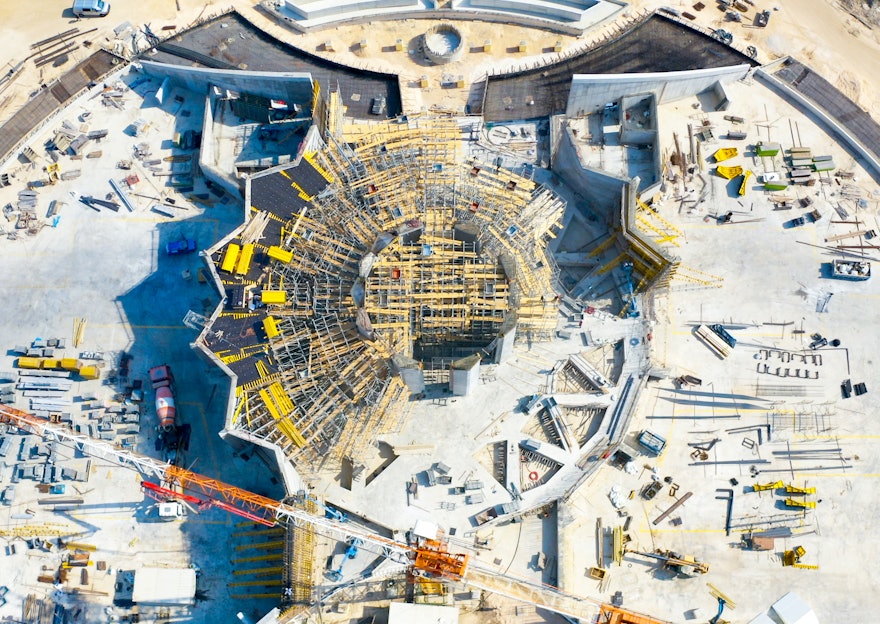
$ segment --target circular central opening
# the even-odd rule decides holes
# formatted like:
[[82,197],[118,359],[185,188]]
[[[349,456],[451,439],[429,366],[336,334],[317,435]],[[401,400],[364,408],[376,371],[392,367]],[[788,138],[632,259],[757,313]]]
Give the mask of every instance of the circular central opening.
[[461,42],[461,38],[459,34],[450,30],[445,30],[438,32],[430,33],[426,35],[426,42],[428,47],[436,54],[450,54],[460,46]]
[[450,24],[439,24],[429,29],[423,36],[422,48],[428,60],[436,64],[443,64],[459,60],[464,50],[464,38],[460,31]]

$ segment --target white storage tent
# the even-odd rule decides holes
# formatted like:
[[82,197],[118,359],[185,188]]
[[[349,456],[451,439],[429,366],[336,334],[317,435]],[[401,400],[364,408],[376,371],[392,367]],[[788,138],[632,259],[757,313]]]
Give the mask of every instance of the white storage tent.
[[146,567],[135,571],[132,600],[135,604],[152,605],[190,605],[194,604],[196,589],[196,570],[191,568],[152,568]]

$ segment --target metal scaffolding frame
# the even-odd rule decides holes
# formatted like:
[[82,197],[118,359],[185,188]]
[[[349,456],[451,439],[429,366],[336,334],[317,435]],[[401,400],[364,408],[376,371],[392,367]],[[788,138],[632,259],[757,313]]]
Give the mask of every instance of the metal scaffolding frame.
[[[391,366],[392,355],[414,356],[417,350],[427,358],[469,355],[493,343],[505,319],[515,314],[520,335],[532,339],[549,338],[557,323],[556,268],[545,246],[559,226],[566,202],[550,190],[533,182],[529,171],[514,172],[463,158],[462,132],[453,117],[418,115],[343,129],[340,136],[336,93],[330,92],[321,111],[325,145],[303,154],[303,162],[253,177],[248,184],[259,184],[260,175],[282,174],[260,197],[270,197],[274,205],[253,207],[261,223],[245,225],[242,231],[267,260],[260,272],[234,278],[238,284],[284,293],[283,301],[252,313],[256,322],[269,315],[272,334],[256,346],[225,351],[228,362],[264,350],[267,364],[258,365],[260,377],[238,387],[235,426],[279,446],[287,457],[306,472],[321,465],[338,465],[344,458],[360,464],[378,436],[398,430],[406,416],[407,388]],[[285,212],[283,194],[289,184],[293,209]],[[265,239],[279,229],[272,220],[281,221],[278,241]],[[315,172],[327,182],[316,185]],[[228,242],[243,246],[240,236]]]

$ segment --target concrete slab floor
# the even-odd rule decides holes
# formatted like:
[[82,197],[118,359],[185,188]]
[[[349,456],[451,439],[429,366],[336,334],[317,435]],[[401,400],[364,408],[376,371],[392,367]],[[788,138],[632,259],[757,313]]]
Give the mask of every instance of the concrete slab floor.
[[[100,85],[46,127],[30,144],[46,159],[40,146],[65,119],[79,127],[81,112],[91,110],[90,129],[108,129],[108,137],[92,147],[102,155],[77,161],[61,157],[62,173],[79,167],[81,177],[39,189],[38,217],[43,219],[51,200],[64,201],[57,224],[30,236],[20,231],[16,240],[0,239],[3,272],[0,295],[4,301],[0,334],[2,376],[15,378],[13,347],[40,337],[66,338],[65,356],[77,357],[83,352],[100,352],[101,379],[74,382],[66,395],[73,424],[86,428],[89,422],[82,395],[94,394],[101,406],[118,406],[121,389],[113,380],[122,351],[132,355],[130,377],[148,383],[147,368],[167,361],[176,377],[176,399],[181,420],[193,425],[191,444],[184,466],[273,497],[283,495],[270,471],[257,460],[238,457],[216,436],[223,423],[228,381],[196,356],[189,346],[196,333],[181,322],[187,310],[210,311],[219,299],[211,285],[198,282],[197,273],[203,262],[199,255],[166,256],[164,244],[186,235],[205,247],[239,223],[242,213],[238,201],[216,202],[211,209],[191,202],[142,168],[125,171],[116,168],[117,161],[131,158],[134,143],[149,142],[155,159],[172,153],[170,141],[174,131],[201,127],[201,98],[196,98],[189,117],[170,115],[185,110],[172,96],[166,109],[128,90],[123,94],[124,109],[101,106]],[[268,610],[276,600],[232,599],[231,595],[253,593],[253,589],[228,587],[227,583],[248,577],[231,573],[254,565],[229,562],[255,550],[236,551],[237,546],[268,541],[236,525],[238,518],[213,510],[178,521],[159,522],[151,500],[144,498],[137,474],[93,458],[83,482],[65,481],[65,496],[83,499],[71,509],[36,502],[53,496],[38,491],[36,482],[24,478],[16,484],[15,503],[0,508],[0,530],[57,522],[73,528],[75,541],[95,545],[91,560],[107,562],[106,572],[90,566],[88,583],[81,585],[80,570],[73,569],[68,581],[57,588],[36,581],[39,574],[53,574],[61,564],[62,551],[28,548],[22,538],[6,535],[4,545],[15,545],[16,554],[0,556],[0,586],[10,587],[0,616],[20,617],[28,594],[49,598],[82,611],[83,621],[103,621],[113,600],[116,571],[149,565],[172,566],[197,565],[201,571],[199,586],[209,598],[193,607],[163,610],[179,621],[212,622],[218,613],[244,612],[254,617]],[[110,191],[109,178],[118,179],[135,172],[141,180],[132,190],[135,211],[94,211],[76,200],[82,194],[102,198]],[[155,422],[152,391],[147,389],[134,448],[154,457]],[[14,202],[26,183],[46,174],[26,165],[17,168],[13,186],[1,190],[0,203]],[[134,192],[171,198],[188,209],[173,209],[174,219],[150,211],[155,202],[134,196]],[[88,458],[70,458],[70,451],[60,446],[58,467],[84,468]],[[4,458],[3,486],[9,485],[13,464],[37,465],[11,456]],[[74,318],[87,319],[82,345],[73,348]],[[131,123],[142,117],[151,127],[135,139],[126,132]],[[17,392],[15,406],[29,410],[29,401]],[[160,610],[141,607],[141,617],[160,614]],[[111,607],[110,613],[120,617],[130,611]],[[15,232],[14,223],[3,223],[6,232]],[[204,191],[204,180],[197,180],[196,192]],[[24,436],[6,433],[17,441]]]
[[[774,212],[753,187],[741,201],[728,183],[710,175],[706,202],[681,212],[673,198],[661,201],[662,215],[686,231],[676,251],[688,265],[726,278],[722,290],[686,290],[678,287],[656,300],[655,356],[660,364],[702,377],[707,395],[674,393],[667,381],[652,386],[641,402],[646,425],[669,437],[669,449],[654,463],[661,477],[670,474],[683,491],[695,495],[670,518],[681,524],[661,523],[659,529],[651,522],[673,499],[664,491],[650,503],[630,502],[634,543],[646,551],[656,546],[695,554],[711,564],[708,579],[737,600],[744,621],[791,588],[810,598],[821,618],[846,612],[854,621],[868,621],[868,605],[853,604],[844,588],[855,587],[864,597],[874,580],[869,573],[853,580],[846,560],[856,554],[851,531],[865,532],[859,518],[871,519],[871,476],[878,473],[872,425],[865,415],[874,407],[873,393],[840,402],[837,388],[845,374],[873,388],[871,355],[860,345],[861,329],[877,316],[871,304],[876,283],[850,284],[822,279],[816,271],[827,260],[818,249],[796,244],[794,238],[824,245],[824,238],[847,231],[844,225],[830,223],[839,196],[832,185],[810,189],[825,218],[811,227],[785,230],[781,226],[795,211]],[[206,287],[179,278],[185,268],[196,269],[199,260],[190,258],[164,258],[160,246],[183,232],[207,241],[236,222],[235,208],[193,209],[166,230],[144,205],[131,215],[96,213],[70,200],[55,231],[42,231],[35,239],[3,243],[12,253],[3,255],[9,281],[2,284],[10,319],[28,319],[28,334],[23,339],[19,325],[8,329],[2,344],[15,345],[32,335],[66,334],[74,316],[89,318],[84,347],[116,353],[125,347],[134,354],[137,374],[143,376],[155,356],[174,362],[184,416],[206,435],[196,434],[191,456],[200,458],[194,468],[272,494],[250,464],[232,457],[223,445],[209,444],[218,427],[222,378],[205,384],[203,374],[207,371],[185,347],[191,333],[179,323],[186,310],[213,296]],[[224,531],[235,521],[215,513],[182,524],[151,525],[152,531],[132,523],[131,512],[118,510],[120,502],[136,505],[142,500],[135,481],[96,464],[93,478],[112,482],[115,490],[85,504],[114,505],[74,517],[113,525],[94,534],[117,568],[134,560],[186,565],[190,560],[176,549],[190,539],[197,552],[216,548],[218,526]],[[622,588],[627,606],[680,621],[696,607],[711,616],[714,603],[701,581],[656,578],[654,568],[629,559],[619,570],[612,567],[606,594]],[[866,208],[849,211],[865,219],[876,219],[876,203],[866,177],[848,163],[846,154],[780,101],[770,103],[766,113],[748,88],[734,84],[732,112],[749,118],[749,144],[759,137],[784,140],[787,117],[796,120],[802,143],[825,146],[842,168],[854,168],[869,200]],[[574,529],[563,534],[565,552],[574,553],[563,583],[568,590],[597,596],[595,583],[578,578],[596,558],[581,544],[590,544],[591,518],[605,516],[607,526],[620,520],[603,495],[612,484],[627,491],[644,483],[648,475],[629,475],[607,468],[590,484],[589,496],[575,500],[585,524],[580,535]],[[459,401],[460,419],[469,418],[476,410],[495,418],[519,397],[542,388],[542,371],[563,354],[581,348],[574,344],[534,345],[498,374],[504,392],[482,395],[478,402]],[[755,371],[760,347],[801,352],[813,331],[840,338],[847,352],[823,349],[819,380],[779,378]],[[728,488],[731,476],[741,482],[735,489],[735,522],[744,526],[778,526],[783,520],[798,530],[797,540],[777,540],[777,550],[750,554],[729,546],[739,542],[717,527],[723,522],[723,503],[714,500],[715,488]],[[755,494],[743,484],[787,478],[799,485],[817,485],[822,502],[806,514],[780,508],[778,493]],[[690,332],[695,321],[731,321],[740,343],[730,360],[718,360]],[[514,525],[497,529],[502,565],[510,561],[509,574],[526,575],[537,537],[527,532],[521,549],[516,532],[526,530]],[[196,562],[211,581],[212,611],[229,613],[233,603],[221,604],[213,597],[228,591],[223,582],[235,542],[226,539],[227,555]],[[400,482],[424,468],[427,457],[403,456],[377,479],[377,488],[386,481],[390,497],[404,494]],[[438,426],[435,409],[414,414],[421,438],[401,438],[399,444],[414,444],[412,440],[430,440],[446,429],[452,441],[468,441],[458,433],[453,418]],[[110,146],[75,187],[100,196],[117,158]],[[665,145],[670,145],[672,130],[685,134],[687,120],[698,121],[702,114],[682,102],[660,116]],[[780,569],[778,551],[801,542],[807,550],[806,562],[820,565],[819,571]],[[747,434],[725,432],[731,426],[770,423],[775,436],[752,450],[741,445]],[[688,442],[721,438],[702,465],[692,466]],[[480,472],[475,454],[486,447],[468,442],[460,470]],[[720,226],[703,218],[734,210],[734,225]],[[815,312],[823,288],[835,294],[826,313]],[[133,119],[124,114],[107,122],[119,134]],[[826,449],[840,443],[842,456],[852,459],[828,461]],[[823,460],[786,460],[789,449]],[[157,544],[174,554],[152,552],[137,545]],[[169,537],[163,527],[181,527],[181,535]],[[748,469],[753,464],[763,471],[753,480]],[[510,419],[511,431],[520,431],[523,422]],[[713,465],[713,461],[746,461],[746,464]],[[614,323],[589,327],[596,335]],[[757,172],[765,163],[745,160]],[[839,588],[839,598],[819,587]],[[105,588],[107,579],[94,580],[96,589]],[[194,621],[208,621],[197,608]],[[666,606],[658,606],[657,595],[662,593]],[[749,576],[735,573],[748,565]]]
[[[706,621],[718,608],[705,583],[712,583],[737,603],[736,611],[726,610],[724,618],[745,623],[790,590],[806,599],[821,621],[871,621],[873,606],[867,596],[876,580],[870,569],[853,575],[852,563],[872,558],[875,510],[874,478],[878,473],[878,429],[875,423],[877,372],[867,330],[877,321],[878,281],[851,282],[829,279],[822,265],[831,261],[829,237],[863,227],[844,222],[833,208],[842,204],[866,228],[876,228],[878,189],[833,139],[759,85],[735,84],[730,87],[730,114],[745,117],[746,141],[720,141],[703,147],[704,159],[720,146],[738,146],[741,153],[758,139],[780,141],[785,148],[799,142],[817,154],[832,154],[840,169],[853,171],[856,179],[790,188],[777,194],[811,198],[823,218],[801,228],[786,228],[784,224],[805,209],[776,210],[754,178],[742,199],[729,182],[707,171],[705,201],[679,208],[679,196],[689,197],[671,184],[657,205],[661,216],[684,232],[673,251],[689,267],[723,278],[723,288],[699,288],[695,282],[679,281],[655,299],[654,359],[657,366],[670,368],[672,377],[689,373],[703,380],[700,387],[678,387],[669,379],[647,385],[633,429],[649,428],[670,441],[661,457],[637,456],[634,476],[606,465],[562,513],[577,519],[561,533],[560,551],[573,554],[560,573],[564,589],[606,599],[622,590],[624,606],[674,621]],[[605,563],[610,575],[602,585],[588,577],[588,567],[597,565],[595,519],[600,516],[607,528],[624,522],[607,497],[614,485],[625,495],[635,492],[621,512],[631,515],[631,546],[641,550],[668,549],[696,556],[710,565],[709,573],[696,579],[672,579],[650,560],[628,555],[620,567],[610,561],[610,538],[606,536]],[[702,113],[687,100],[660,108],[661,142],[669,152],[675,131],[686,146],[687,125],[708,118],[723,136],[725,113]],[[730,358],[721,360],[693,334],[700,323],[722,322],[739,341]],[[786,506],[784,490],[753,492],[752,485],[779,481],[801,487],[815,487],[818,493],[801,498],[818,503],[813,510]],[[792,537],[776,539],[771,551],[745,551],[740,540],[745,532],[790,527]],[[782,568],[781,553],[797,544],[807,549],[802,562],[819,569]],[[638,495],[654,474],[679,486],[673,496],[668,483],[651,502]],[[842,400],[840,386],[844,379],[866,382],[869,393]],[[760,173],[780,166],[747,155],[730,162]],[[841,348],[809,349],[813,332],[841,340]],[[843,183],[858,187],[866,201],[862,206],[842,196]],[[725,532],[726,508],[724,488],[734,492],[731,534]],[[660,514],[688,491],[694,494],[663,521],[653,523]],[[704,460],[692,456],[695,444],[707,448],[717,439]],[[834,293],[824,312],[816,312],[821,293]],[[733,211],[732,224],[718,225],[714,215]]]

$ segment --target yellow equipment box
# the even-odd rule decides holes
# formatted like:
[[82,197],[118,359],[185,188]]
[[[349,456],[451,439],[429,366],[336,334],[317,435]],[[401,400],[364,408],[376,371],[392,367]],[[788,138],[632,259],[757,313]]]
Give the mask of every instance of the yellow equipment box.
[[254,244],[247,244],[242,248],[235,272],[239,275],[246,275],[249,270],[254,252]]
[[79,370],[79,374],[85,379],[91,380],[99,378],[99,369],[93,365],[84,366]]
[[731,180],[743,174],[743,169],[740,165],[734,166],[725,166],[721,165],[716,168],[717,174],[726,179]]
[[283,263],[288,263],[292,260],[293,256],[293,252],[289,250],[285,250],[278,246],[271,246],[268,252],[268,256],[273,259],[277,260]]
[[261,296],[262,300],[264,304],[282,304],[286,302],[286,291],[280,290],[263,290]]
[[238,244],[230,243],[225,250],[220,269],[223,271],[231,273],[236,267],[236,265],[241,248]]
[[738,155],[738,149],[735,147],[730,147],[728,148],[721,148],[717,150],[714,154],[715,162],[722,162]]
[[272,338],[276,336],[280,333],[277,327],[277,323],[275,318],[271,316],[267,316],[263,321],[263,327],[266,334],[268,338]]

